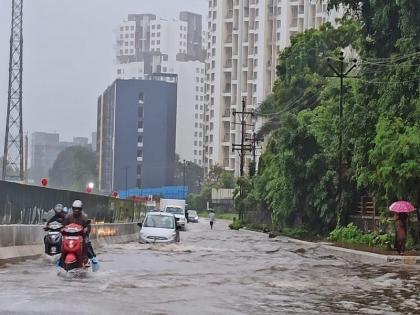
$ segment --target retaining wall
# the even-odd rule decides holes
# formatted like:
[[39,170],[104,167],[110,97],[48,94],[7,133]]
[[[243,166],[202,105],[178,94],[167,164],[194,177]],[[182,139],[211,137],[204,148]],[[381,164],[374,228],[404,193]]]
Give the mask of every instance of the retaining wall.
[[129,222],[136,222],[140,220],[144,214],[145,208],[143,203],[130,200],[117,199],[109,196],[98,195],[64,190],[47,188],[4,181],[0,181],[0,224],[42,224],[42,219],[47,219],[54,214],[52,209],[56,203],[61,203],[70,208],[72,203],[75,199],[79,199],[83,201],[84,205],[84,210],[94,222],[116,223]]

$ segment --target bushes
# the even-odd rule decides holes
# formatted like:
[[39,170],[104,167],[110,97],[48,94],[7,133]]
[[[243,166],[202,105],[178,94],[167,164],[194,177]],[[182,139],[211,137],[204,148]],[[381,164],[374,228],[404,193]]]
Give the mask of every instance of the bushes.
[[338,227],[331,232],[329,236],[329,239],[336,242],[355,244],[363,245],[367,245],[371,247],[392,248],[394,241],[394,236],[389,234],[380,234],[376,232],[368,233],[365,234],[352,223],[351,223],[344,227]]
[[238,230],[244,227],[244,225],[242,221],[237,219],[234,216],[233,221],[229,226],[229,228],[234,230]]

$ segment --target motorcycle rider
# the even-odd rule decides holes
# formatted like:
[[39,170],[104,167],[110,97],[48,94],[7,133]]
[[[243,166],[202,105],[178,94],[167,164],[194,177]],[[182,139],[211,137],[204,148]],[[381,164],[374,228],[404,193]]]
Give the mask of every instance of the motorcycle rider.
[[[46,226],[44,229],[45,231],[50,223],[55,221],[60,223],[62,224],[64,220],[66,215],[65,214],[63,211],[63,207],[64,208],[62,204],[56,204],[53,209],[54,211],[54,215],[46,222]],[[44,238],[45,253],[49,252],[48,251],[47,244],[47,235],[45,235]]]
[[91,226],[88,222],[88,217],[86,213],[82,211],[83,207],[83,204],[81,200],[75,200],[72,205],[72,212],[66,215],[65,220],[64,218],[63,226],[65,226],[72,223],[77,224],[83,226],[85,231],[84,238],[86,253],[89,259],[90,259],[94,266],[92,267],[94,271],[98,268],[98,261],[94,252],[91,242],[89,238],[89,234],[91,230]]

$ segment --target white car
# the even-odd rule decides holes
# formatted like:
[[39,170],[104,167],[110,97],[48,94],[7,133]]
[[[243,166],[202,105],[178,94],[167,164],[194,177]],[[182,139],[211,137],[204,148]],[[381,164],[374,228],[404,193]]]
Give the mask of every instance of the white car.
[[165,213],[169,213],[173,214],[176,220],[177,225],[184,231],[186,230],[186,219],[185,215],[184,210],[182,207],[173,205],[169,205],[165,207],[164,212]]
[[171,243],[179,241],[179,232],[176,223],[174,215],[169,213],[159,212],[148,212],[145,217],[144,221],[137,224],[141,227],[139,239],[141,243]]

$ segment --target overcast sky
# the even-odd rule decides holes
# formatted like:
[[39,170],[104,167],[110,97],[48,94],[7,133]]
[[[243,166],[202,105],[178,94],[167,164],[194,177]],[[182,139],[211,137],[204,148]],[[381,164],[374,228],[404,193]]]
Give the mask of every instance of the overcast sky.
[[[186,10],[202,14],[204,19],[207,11],[208,0],[24,0],[24,37],[23,108],[24,130],[30,133],[36,131],[59,132],[62,140],[72,140],[73,136],[90,136],[92,131],[96,131],[96,106],[97,98],[113,80],[113,67],[115,56],[115,30],[119,24],[130,13],[153,13],[167,19],[177,18],[180,11]],[[3,152],[3,147],[7,99],[9,48],[11,13],[11,0],[0,0],[0,151]]]

